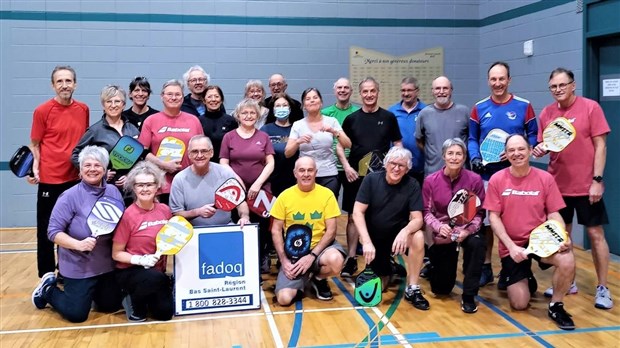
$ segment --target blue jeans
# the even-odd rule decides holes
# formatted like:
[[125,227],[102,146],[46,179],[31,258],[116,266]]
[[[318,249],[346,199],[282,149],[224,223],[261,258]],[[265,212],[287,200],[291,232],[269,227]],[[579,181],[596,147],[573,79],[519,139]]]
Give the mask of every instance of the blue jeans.
[[64,291],[55,286],[51,287],[43,296],[51,306],[55,309],[67,320],[74,323],[79,323],[87,320],[91,307],[92,302],[95,302],[97,310],[101,312],[114,312],[121,308],[122,295],[121,290],[117,283],[114,271],[90,278],[80,279],[64,278]]

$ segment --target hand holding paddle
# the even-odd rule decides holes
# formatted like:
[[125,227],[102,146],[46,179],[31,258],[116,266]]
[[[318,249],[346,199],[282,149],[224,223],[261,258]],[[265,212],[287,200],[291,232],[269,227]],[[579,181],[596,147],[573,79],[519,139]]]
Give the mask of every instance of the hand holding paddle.
[[123,214],[125,209],[123,202],[108,196],[103,196],[96,201],[87,218],[87,224],[91,232],[91,237],[96,239],[100,236],[112,233],[115,229]]
[[25,176],[34,177],[33,168],[32,168],[34,160],[33,154],[28,146],[20,146],[12,156],[9,162],[10,169],[13,174],[20,178]]
[[[464,225],[468,225],[475,217],[481,204],[480,199],[470,190],[460,189],[452,198],[448,206],[448,216],[450,219],[449,225],[453,230],[453,234],[450,236],[453,242],[457,240],[459,236],[459,232],[454,233],[454,227],[457,225],[461,226]],[[460,247],[460,242],[456,247],[458,251]]]
[[496,128],[491,130],[480,145],[480,151],[482,158],[482,165],[499,162],[502,160],[502,155],[505,149],[505,142],[509,135],[508,133],[501,129]]
[[567,233],[559,222],[555,220],[548,220],[534,229],[530,235],[528,247],[523,251],[527,254],[534,254],[544,258],[552,255],[560,250],[563,243],[570,242]]
[[184,218],[180,216],[174,216],[159,231],[156,238],[157,250],[155,254],[139,255],[132,256],[132,264],[134,257],[138,256],[140,259],[135,259],[138,263],[146,268],[153,267],[158,261],[162,255],[175,255],[186,245],[193,235],[193,226]]
[[215,194],[215,208],[220,209],[226,211],[231,211],[244,201],[246,197],[246,194],[244,189],[240,182],[234,178],[229,178],[221,185],[216,189]]
[[535,147],[532,154],[536,157],[541,157],[546,153],[550,151],[553,152],[560,152],[570,144],[576,138],[576,131],[570,121],[564,117],[558,117],[546,126],[543,132],[543,142]]

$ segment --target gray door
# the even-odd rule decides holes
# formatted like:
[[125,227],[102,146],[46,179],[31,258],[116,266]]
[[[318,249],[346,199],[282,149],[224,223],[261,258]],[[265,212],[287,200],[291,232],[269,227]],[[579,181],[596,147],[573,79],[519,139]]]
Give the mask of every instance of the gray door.
[[602,88],[602,79],[620,79],[620,34],[615,36],[598,39],[595,47],[595,56],[598,50],[599,80],[599,101],[608,122],[611,128],[611,132],[607,138],[607,156],[606,167],[604,176],[605,180],[605,188],[604,199],[609,217],[611,223],[605,227],[606,238],[610,248],[610,252],[620,256],[620,177],[618,174],[620,171],[620,97],[605,97]]

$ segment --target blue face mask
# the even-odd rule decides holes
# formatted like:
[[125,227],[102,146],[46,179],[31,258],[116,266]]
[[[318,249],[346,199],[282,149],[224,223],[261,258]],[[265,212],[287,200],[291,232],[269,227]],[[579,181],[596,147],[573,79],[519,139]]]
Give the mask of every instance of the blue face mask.
[[283,120],[289,117],[290,112],[290,108],[288,107],[275,107],[274,110],[274,116],[279,120]]

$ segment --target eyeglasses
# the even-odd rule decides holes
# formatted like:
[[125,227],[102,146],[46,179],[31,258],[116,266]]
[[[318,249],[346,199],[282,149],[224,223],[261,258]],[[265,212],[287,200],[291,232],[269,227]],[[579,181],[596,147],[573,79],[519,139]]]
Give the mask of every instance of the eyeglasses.
[[272,87],[283,87],[284,85],[284,83],[282,82],[276,82],[274,83],[270,83],[269,86]]
[[154,182],[147,182],[145,183],[135,183],[134,186],[135,188],[140,189],[146,189],[144,188],[152,189],[156,187],[158,185]]
[[182,98],[183,96],[183,94],[179,93],[165,93],[164,96],[169,99],[178,98]]
[[189,79],[188,82],[192,84],[198,83],[202,83],[206,82],[206,79],[204,78],[191,78],[193,79]]
[[574,80],[567,83],[562,83],[555,85],[551,85],[548,87],[551,92],[555,92],[558,90],[562,90],[560,91],[566,90],[567,87],[574,82]]
[[207,155],[213,153],[213,149],[192,149],[194,150],[190,150],[189,154],[193,156],[200,155]]
[[256,116],[259,114],[255,111],[243,111],[239,113],[241,116]]
[[120,105],[124,103],[124,101],[122,100],[107,100],[106,99],[105,104],[109,106],[116,105]]
[[395,162],[390,161],[386,163],[388,164],[387,165],[393,168],[403,169],[407,167],[406,164],[397,163]]

